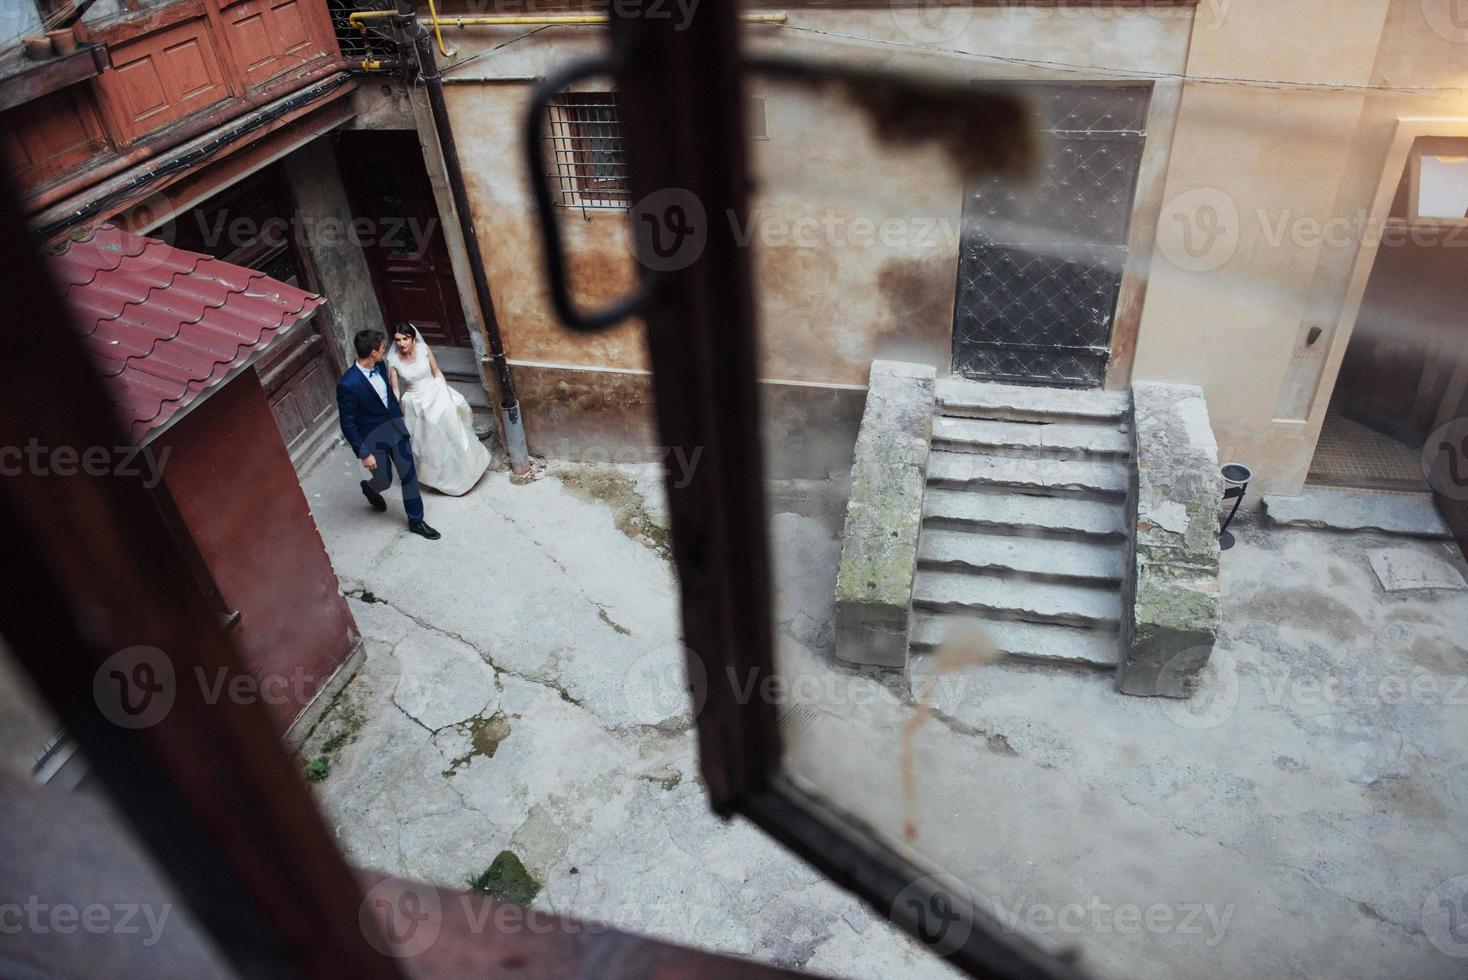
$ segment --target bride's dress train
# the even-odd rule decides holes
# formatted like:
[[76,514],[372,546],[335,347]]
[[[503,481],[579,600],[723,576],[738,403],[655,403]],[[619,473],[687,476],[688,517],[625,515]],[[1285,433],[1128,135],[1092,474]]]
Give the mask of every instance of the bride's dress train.
[[395,349],[390,351],[389,364],[396,370],[401,390],[400,400],[420,484],[449,495],[461,495],[473,487],[485,471],[490,461],[490,454],[474,434],[471,409],[464,397],[432,372],[428,346],[419,339],[412,360],[404,359]]

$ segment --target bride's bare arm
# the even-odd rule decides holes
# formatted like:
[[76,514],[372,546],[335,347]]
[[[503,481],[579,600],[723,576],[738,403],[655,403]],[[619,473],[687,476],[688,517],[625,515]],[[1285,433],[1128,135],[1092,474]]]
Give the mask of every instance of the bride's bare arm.
[[436,361],[431,349],[428,352],[430,364],[433,376],[441,380],[445,379]]
[[388,373],[390,386],[395,398],[401,399],[401,394],[399,388],[398,370],[394,367],[390,367]]

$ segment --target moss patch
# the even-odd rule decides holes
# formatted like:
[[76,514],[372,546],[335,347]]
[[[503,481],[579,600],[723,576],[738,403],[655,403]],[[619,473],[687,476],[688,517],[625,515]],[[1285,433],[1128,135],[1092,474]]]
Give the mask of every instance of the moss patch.
[[637,491],[635,481],[629,475],[614,467],[602,465],[588,465],[567,469],[557,474],[563,485],[583,499],[602,501],[611,506],[614,512],[614,526],[630,539],[654,551],[666,561],[671,561],[671,536],[668,528],[654,519],[647,509],[645,498]]
[[512,733],[508,717],[503,712],[497,712],[487,718],[480,716],[476,716],[454,727],[467,732],[471,743],[471,750],[464,755],[451,760],[449,768],[440,773],[446,778],[454,776],[459,769],[469,764],[472,759],[479,756],[493,758],[499,746]]
[[631,630],[611,619],[604,609],[599,609],[598,616],[605,623],[613,628],[616,633],[623,635],[631,635]]
[[542,886],[527,870],[520,859],[511,851],[506,850],[499,853],[488,868],[476,875],[471,875],[467,880],[468,888],[479,894],[502,899],[521,905],[528,905],[535,898]]
[[670,791],[676,788],[681,782],[681,773],[675,771],[670,773],[646,774],[637,778],[661,787],[665,791]]
[[308,743],[320,734],[324,736],[319,748],[319,754],[305,763],[306,777],[313,782],[319,782],[327,778],[341,750],[347,745],[355,742],[367,718],[347,693],[353,686],[349,684],[347,688],[337,694],[323,715],[321,720],[306,738]]

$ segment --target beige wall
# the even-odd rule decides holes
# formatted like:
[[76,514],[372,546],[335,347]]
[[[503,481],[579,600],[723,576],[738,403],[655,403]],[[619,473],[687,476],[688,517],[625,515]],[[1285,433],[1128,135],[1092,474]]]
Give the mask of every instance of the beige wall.
[[[1467,116],[1468,40],[1448,16],[1451,0],[1203,0],[1195,7],[1021,7],[833,10],[788,9],[788,27],[746,27],[749,48],[872,67],[935,72],[953,78],[1152,79],[1154,91],[1118,321],[1111,387],[1139,378],[1193,382],[1204,386],[1223,454],[1254,466],[1262,489],[1296,491],[1304,476],[1372,257],[1349,235],[1321,244],[1319,231],[1370,213],[1382,186],[1401,175],[1384,173],[1401,116]],[[752,203],[765,378],[821,385],[861,384],[872,356],[898,356],[948,366],[961,183],[932,147],[882,148],[863,119],[834,96],[812,96],[754,79],[749,92],[766,97],[769,139],[750,141],[757,186]],[[528,28],[475,28],[446,35],[468,62],[448,69],[450,105],[511,360],[597,371],[644,369],[647,363],[636,324],[590,338],[567,334],[550,314],[519,142],[520,116],[535,78],[606,43],[601,27],[556,27],[526,35]],[[633,272],[623,213],[561,211],[577,291],[586,305],[607,301],[631,284]],[[895,238],[880,237],[893,218],[906,223]],[[932,222],[937,236],[921,236],[918,222]]]
[[[1222,455],[1253,466],[1259,489],[1295,493],[1303,483],[1370,264],[1348,222],[1369,222],[1383,187],[1394,188],[1401,175],[1399,157],[1391,174],[1384,172],[1400,116],[1456,116],[1468,110],[1462,86],[1468,77],[1468,32],[1443,31],[1448,4],[1432,0],[1360,0],[1344,4],[1323,0],[1234,0],[1217,30],[1195,29],[1156,243],[1134,377],[1199,383],[1205,388]],[[1203,80],[1206,75],[1256,80],[1249,85]],[[1320,328],[1319,339],[1309,344],[1311,327]],[[1428,91],[1380,91],[1385,87]]]
[[[943,154],[934,146],[888,147],[878,143],[866,118],[834,94],[815,94],[755,78],[748,94],[765,98],[769,139],[749,141],[757,188],[751,203],[753,224],[737,230],[751,235],[761,310],[763,375],[768,379],[821,384],[863,384],[873,356],[905,357],[948,369],[962,183]],[[445,72],[449,102],[505,338],[512,361],[601,368],[643,369],[647,362],[635,324],[590,338],[571,335],[559,326],[549,308],[519,140],[520,119],[535,76],[599,48],[605,37],[599,28],[554,28],[524,37],[526,28],[477,28],[447,35],[461,58],[483,56]],[[961,81],[990,78],[1112,79],[1089,65],[1124,69],[1147,77],[1181,71],[1192,21],[1191,9],[1071,11],[1017,8],[949,11],[934,29],[907,11],[803,11],[791,8],[788,27],[749,26],[750,48],[869,67],[926,71]],[[560,211],[577,292],[586,307],[608,301],[630,285],[633,270],[623,213],[567,210]],[[1156,132],[1145,165],[1156,187],[1138,198],[1156,211],[1176,96],[1154,98]],[[1080,66],[1067,71],[971,56],[995,52]]]

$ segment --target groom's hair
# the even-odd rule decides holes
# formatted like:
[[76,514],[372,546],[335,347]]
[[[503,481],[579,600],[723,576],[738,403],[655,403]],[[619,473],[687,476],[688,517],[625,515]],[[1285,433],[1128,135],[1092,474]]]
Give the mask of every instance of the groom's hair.
[[357,357],[364,358],[376,351],[386,338],[383,332],[377,329],[364,329],[355,334],[353,342]]

